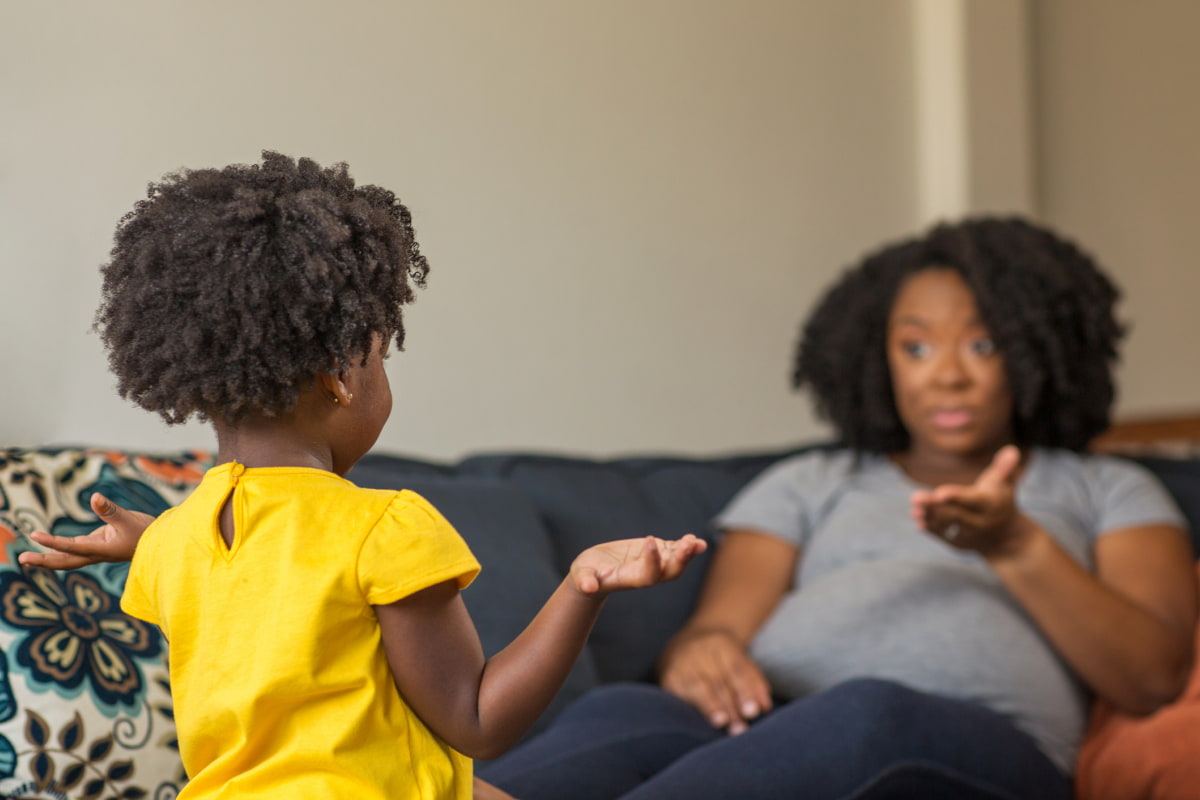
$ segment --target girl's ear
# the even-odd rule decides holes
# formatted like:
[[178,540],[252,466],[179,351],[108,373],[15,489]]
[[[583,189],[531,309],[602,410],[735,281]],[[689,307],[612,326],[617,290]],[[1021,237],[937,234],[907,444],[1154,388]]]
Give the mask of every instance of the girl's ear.
[[323,373],[319,377],[319,383],[333,404],[345,406],[349,405],[353,398],[341,374]]

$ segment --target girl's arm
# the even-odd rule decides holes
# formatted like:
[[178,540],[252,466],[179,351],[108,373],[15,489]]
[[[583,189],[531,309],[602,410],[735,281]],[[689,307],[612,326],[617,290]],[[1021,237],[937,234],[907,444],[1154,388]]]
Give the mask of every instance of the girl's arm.
[[92,493],[90,500],[91,509],[104,522],[87,535],[76,537],[61,537],[38,531],[31,533],[30,539],[52,550],[44,553],[29,551],[20,553],[19,563],[55,569],[72,569],[100,562],[115,562],[130,561],[143,532],[155,518],[151,515],[123,508],[99,493]]
[[516,743],[552,700],[577,659],[606,596],[613,591],[649,586],[676,578],[691,559],[705,549],[706,543],[690,534],[674,542],[652,538],[616,541],[589,548],[576,559],[570,572],[533,621],[509,646],[486,661],[475,628],[453,581],[441,583],[389,605],[376,606],[385,650],[399,693],[431,730],[458,751],[477,759],[492,759]]
[[790,587],[800,553],[794,546],[777,537],[750,530],[733,530],[726,532],[710,566],[695,613],[667,645],[660,660],[660,684],[701,711],[714,727],[725,728],[734,734],[744,731],[748,721],[771,708],[771,686],[747,653],[748,644]]
[[914,495],[914,515],[919,523],[945,537],[952,545],[978,551],[1071,667],[1090,688],[1116,708],[1131,714],[1147,714],[1175,698],[1183,690],[1190,670],[1198,600],[1193,556],[1185,532],[1172,525],[1147,525],[1106,532],[1095,544],[1096,571],[1093,575],[1075,561],[1041,526],[1014,507],[1013,495],[1019,452],[1013,447],[1003,448],[974,485],[941,487]]

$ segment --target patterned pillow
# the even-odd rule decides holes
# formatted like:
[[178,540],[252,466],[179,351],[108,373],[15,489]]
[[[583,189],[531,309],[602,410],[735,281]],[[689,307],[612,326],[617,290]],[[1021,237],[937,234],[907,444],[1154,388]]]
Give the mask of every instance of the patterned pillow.
[[190,452],[160,457],[81,449],[39,450],[0,449],[0,797],[94,800],[173,799],[185,780],[179,758],[166,665],[166,645],[157,629],[120,612],[119,600],[128,570],[128,564],[101,564],[63,573],[18,565],[17,553],[39,547],[27,538],[30,531],[43,530],[66,536],[85,534],[99,524],[88,503],[96,490],[125,507],[156,514],[180,502],[194,488],[213,459],[206,453]]

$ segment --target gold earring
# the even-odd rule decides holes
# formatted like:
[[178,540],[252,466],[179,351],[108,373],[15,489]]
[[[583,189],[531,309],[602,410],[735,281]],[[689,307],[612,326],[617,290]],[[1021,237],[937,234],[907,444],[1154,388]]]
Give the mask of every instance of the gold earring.
[[354,396],[353,393],[348,393],[347,398],[347,400],[348,402],[352,400]]
[[334,404],[339,404],[339,400],[337,396],[333,396],[332,400]]

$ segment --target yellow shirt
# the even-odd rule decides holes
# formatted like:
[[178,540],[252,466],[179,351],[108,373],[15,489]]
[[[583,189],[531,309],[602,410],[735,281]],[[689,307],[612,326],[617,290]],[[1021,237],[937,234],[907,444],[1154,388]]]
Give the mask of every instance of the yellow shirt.
[[[379,800],[471,798],[472,762],[445,744],[410,710],[394,685],[373,606],[387,604],[445,580],[456,580],[462,589],[475,577],[480,567],[457,532],[427,501],[413,493],[362,489],[332,473],[306,468],[255,468],[228,463],[210,470],[192,496],[150,525],[137,547],[122,600],[125,612],[158,625],[168,640],[171,682],[182,760],[190,781],[178,797]],[[227,548],[219,531],[218,514],[231,491],[235,523],[234,543]]]

